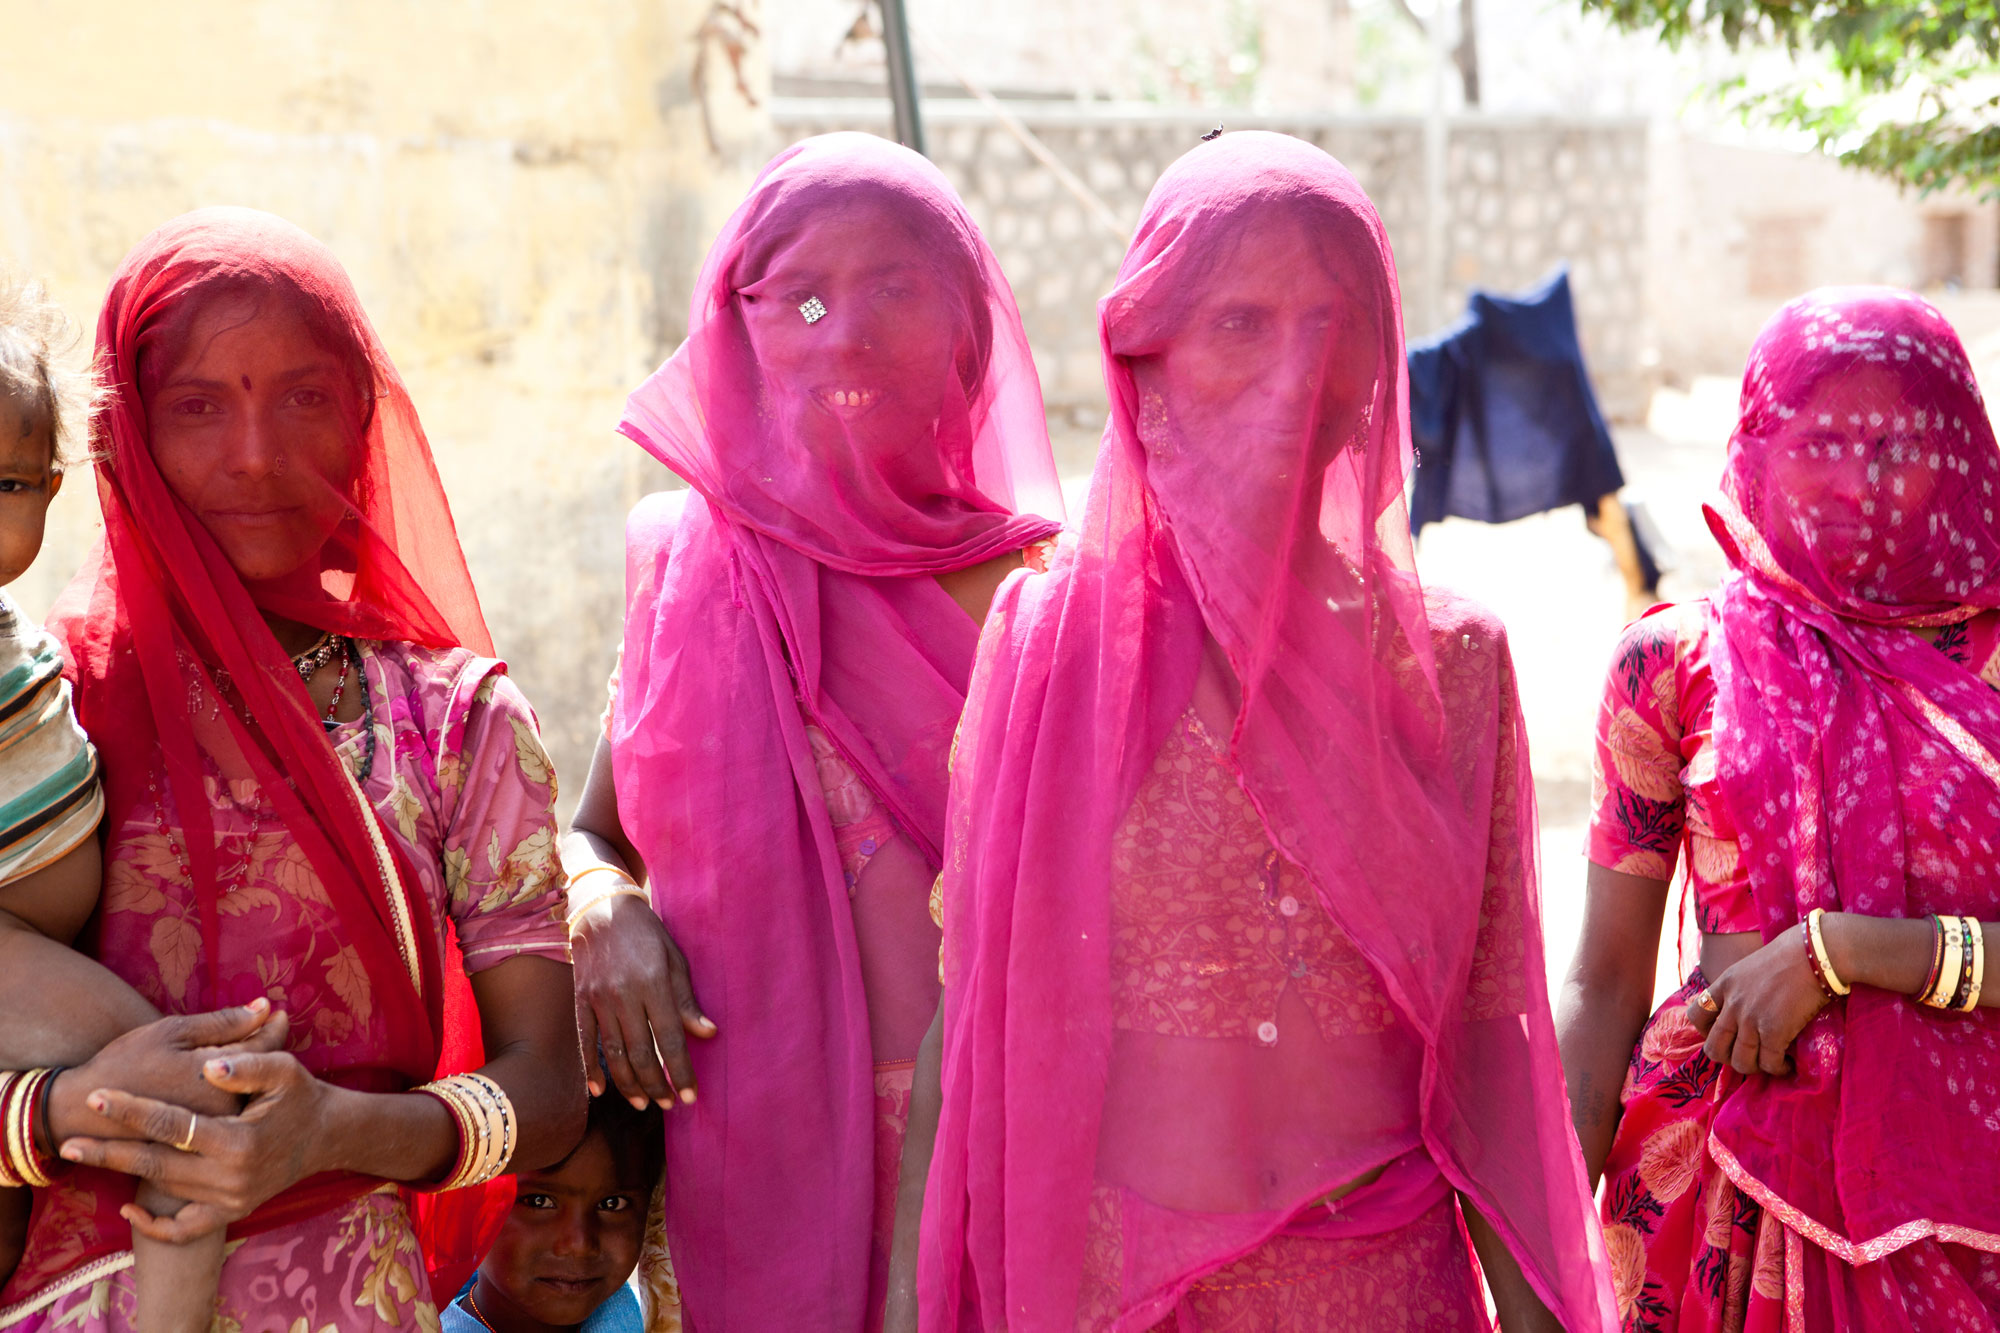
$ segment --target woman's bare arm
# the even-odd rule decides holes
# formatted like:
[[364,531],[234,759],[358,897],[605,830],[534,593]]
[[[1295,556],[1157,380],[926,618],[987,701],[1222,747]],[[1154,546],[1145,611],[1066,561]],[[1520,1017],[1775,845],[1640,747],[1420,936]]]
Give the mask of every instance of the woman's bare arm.
[[1590,1182],[1595,1187],[1613,1140],[1621,1111],[1619,1098],[1632,1052],[1650,1014],[1658,949],[1669,886],[1667,881],[1625,874],[1592,863],[1588,870],[1583,928],[1558,998],[1556,1026],[1573,1118]]
[[915,1068],[911,1106],[900,1166],[884,1333],[914,1333],[918,1326],[917,1265],[922,1209],[941,1111],[941,1055],[943,1015],[941,1002],[933,1023],[921,1043]]
[[1465,1196],[1460,1195],[1460,1206],[1488,1287],[1492,1293],[1502,1333],[1564,1333],[1561,1323],[1545,1305],[1524,1276],[1517,1262],[1496,1231]]
[[[571,946],[576,971],[575,1018],[585,1058],[585,1073],[592,1096],[607,1090],[595,1056],[601,1048],[611,1083],[636,1107],[651,1102],[665,1108],[695,1099],[695,1082],[686,1047],[686,1037],[710,1038],[717,1030],[697,1005],[685,958],[647,900],[627,893],[602,898],[571,919]],[[583,793],[562,848],[564,866],[573,881],[592,866],[609,866],[644,884],[647,870],[619,820],[610,744],[600,736]]]

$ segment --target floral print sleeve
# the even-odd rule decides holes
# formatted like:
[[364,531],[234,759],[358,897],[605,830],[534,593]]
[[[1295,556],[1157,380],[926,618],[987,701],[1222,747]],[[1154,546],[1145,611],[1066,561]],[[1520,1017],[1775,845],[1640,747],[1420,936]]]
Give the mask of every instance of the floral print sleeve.
[[448,733],[439,763],[439,786],[446,805],[444,861],[450,915],[457,928],[468,972],[478,972],[522,953],[568,961],[564,912],[567,885],[558,859],[554,772],[531,709],[513,681],[496,670],[486,675],[475,690],[469,707]]
[[1686,824],[1676,666],[1680,616],[1671,608],[1660,608],[1629,625],[1617,644],[1598,716],[1592,778],[1592,817],[1586,851],[1591,862],[1619,872],[1663,880],[1672,878]]

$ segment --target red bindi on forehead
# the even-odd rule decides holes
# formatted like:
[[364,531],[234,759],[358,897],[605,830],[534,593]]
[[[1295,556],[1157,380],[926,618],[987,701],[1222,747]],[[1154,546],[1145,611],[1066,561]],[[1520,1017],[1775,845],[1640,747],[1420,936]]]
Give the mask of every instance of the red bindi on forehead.
[[252,390],[252,384],[249,376],[245,375],[241,376],[242,388],[247,392]]

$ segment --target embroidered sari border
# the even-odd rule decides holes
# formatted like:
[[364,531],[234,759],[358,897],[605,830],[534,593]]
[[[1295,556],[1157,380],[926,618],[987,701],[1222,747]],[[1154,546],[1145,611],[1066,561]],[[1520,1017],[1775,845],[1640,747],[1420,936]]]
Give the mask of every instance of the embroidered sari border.
[[1780,1220],[1787,1227],[1853,1267],[1876,1262],[1918,1241],[1933,1238],[1945,1243],[1958,1244],[1990,1253],[2000,1253],[2000,1234],[1930,1219],[1915,1219],[1859,1243],[1841,1235],[1789,1203],[1749,1172],[1711,1130],[1708,1137],[1708,1152],[1734,1184]]
[[121,1272],[134,1264],[134,1254],[129,1249],[100,1257],[58,1278],[48,1286],[16,1303],[0,1309],[0,1329],[11,1327],[68,1295],[90,1284]]

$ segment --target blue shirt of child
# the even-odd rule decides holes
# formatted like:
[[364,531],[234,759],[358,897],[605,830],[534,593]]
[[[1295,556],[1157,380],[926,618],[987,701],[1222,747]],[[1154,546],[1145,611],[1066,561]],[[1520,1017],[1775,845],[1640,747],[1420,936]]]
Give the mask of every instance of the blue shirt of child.
[[[597,1308],[580,1327],[580,1333],[645,1333],[641,1310],[635,1291],[628,1282]],[[485,1333],[484,1326],[465,1307],[461,1300],[477,1279],[476,1274],[456,1298],[441,1311],[441,1333]]]

